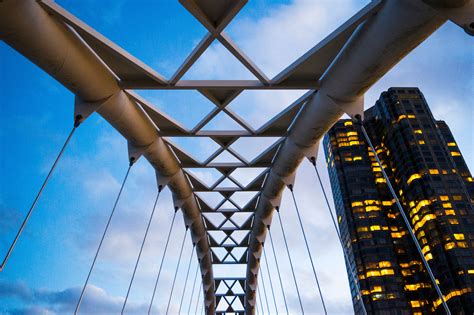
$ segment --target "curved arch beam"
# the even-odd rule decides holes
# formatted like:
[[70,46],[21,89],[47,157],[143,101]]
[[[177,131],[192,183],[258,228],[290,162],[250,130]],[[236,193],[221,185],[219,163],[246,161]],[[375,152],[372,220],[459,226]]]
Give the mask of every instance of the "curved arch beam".
[[132,153],[137,151],[143,154],[156,170],[158,178],[164,178],[172,192],[175,202],[182,208],[185,223],[189,226],[200,264],[207,314],[213,314],[215,310],[215,288],[210,249],[204,225],[190,186],[178,162],[149,119],[142,110],[119,86],[115,77],[103,63],[81,40],[68,26],[56,20],[41,7],[37,1],[1,1],[0,6],[0,38],[13,48],[44,70],[75,94],[80,103],[99,104],[97,112],[104,118],[128,140]]
[[299,165],[305,157],[313,157],[310,152],[315,152],[314,147],[335,122],[345,113],[352,115],[359,114],[363,115],[363,93],[405,56],[422,42],[446,21],[431,7],[419,1],[408,0],[384,1],[377,14],[369,18],[357,28],[322,79],[319,89],[307,103],[291,129],[276,158],[263,188],[257,208],[249,246],[248,265],[246,279],[246,309],[248,314],[255,314],[257,279],[260,259],[262,252],[262,244],[265,240],[267,231],[266,226],[270,226],[275,207],[279,205],[285,185],[291,184]]

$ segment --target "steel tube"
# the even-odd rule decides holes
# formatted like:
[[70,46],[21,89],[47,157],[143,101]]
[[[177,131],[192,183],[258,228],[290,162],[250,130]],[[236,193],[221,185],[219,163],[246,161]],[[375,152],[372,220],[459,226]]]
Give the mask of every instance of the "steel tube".
[[246,308],[251,314],[255,307],[256,288],[262,244],[265,240],[267,231],[265,227],[271,223],[275,208],[280,199],[288,178],[294,177],[297,168],[306,155],[306,150],[317,144],[322,137],[340,118],[344,112],[348,111],[347,104],[360,100],[366,90],[445,22],[445,18],[441,17],[433,8],[419,1],[405,0],[384,1],[378,13],[368,18],[356,31],[331,65],[321,81],[319,90],[306,104],[279,151],[262,190],[262,194],[256,209],[249,247],[246,288]]
[[198,206],[192,195],[192,190],[177,160],[157,132],[152,123],[137,104],[133,102],[121,88],[115,77],[101,61],[81,40],[70,28],[46,12],[37,1],[1,1],[0,6],[0,38],[10,46],[29,59],[53,77],[82,100],[89,102],[99,102],[105,100],[97,111],[106,120],[134,146],[145,149],[144,155],[161,176],[170,178],[169,186],[175,197],[183,202],[182,210],[185,221],[189,226],[193,241],[196,245],[197,256],[200,260],[205,296],[206,307],[212,314],[215,308],[214,283],[210,249]]

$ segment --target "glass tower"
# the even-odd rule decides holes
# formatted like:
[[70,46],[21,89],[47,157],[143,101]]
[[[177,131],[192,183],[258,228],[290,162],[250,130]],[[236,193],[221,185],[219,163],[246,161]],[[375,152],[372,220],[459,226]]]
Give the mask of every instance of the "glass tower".
[[[365,111],[364,125],[409,219],[416,236],[453,314],[474,314],[474,185],[472,177],[451,132],[445,122],[435,120],[421,92],[416,88],[391,88],[382,94],[374,106]],[[357,275],[365,305],[369,314],[444,314],[444,310],[427,274],[417,251],[392,197],[373,154],[365,142],[359,126],[349,120],[341,120],[330,129],[324,139],[324,147],[341,235],[349,254],[349,261],[345,266],[354,270]],[[361,306],[356,294],[354,281],[349,277],[355,313],[361,314]]]

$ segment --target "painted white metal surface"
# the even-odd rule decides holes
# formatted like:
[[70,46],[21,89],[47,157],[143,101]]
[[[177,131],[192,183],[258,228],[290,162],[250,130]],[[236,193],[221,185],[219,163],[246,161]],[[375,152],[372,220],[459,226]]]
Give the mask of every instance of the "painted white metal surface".
[[[319,140],[330,127],[346,112],[350,115],[363,114],[363,95],[366,90],[449,18],[472,35],[474,27],[472,23],[474,0],[374,0],[326,38],[273,78],[269,79],[237,46],[223,30],[245,4],[247,0],[179,0],[209,31],[172,77],[168,80],[50,0],[36,1],[6,1],[0,2],[0,38],[51,75],[76,95],[75,115],[81,115],[85,120],[94,110],[100,114],[126,138],[129,144],[129,156],[136,158],[142,155],[155,167],[158,185],[168,185],[172,191],[176,206],[182,208],[186,224],[190,227],[201,267],[207,312],[213,315],[222,296],[215,297],[216,285],[226,280],[213,278],[213,264],[224,263],[211,251],[211,246],[224,246],[223,242],[216,244],[208,235],[211,230],[223,230],[223,226],[215,226],[202,215],[217,211],[220,206],[210,207],[195,193],[210,191],[221,193],[225,202],[234,203],[236,209],[229,217],[236,213],[254,213],[254,217],[235,227],[238,231],[252,230],[238,246],[248,246],[247,255],[234,263],[246,262],[247,266],[246,278],[227,280],[237,282],[245,289],[245,294],[236,294],[249,314],[255,314],[257,279],[262,248],[275,208],[279,206],[284,187],[293,183],[297,167],[305,157],[316,157]],[[192,129],[187,129],[134,93],[131,89],[197,89],[217,107]],[[305,89],[309,91],[257,131],[226,106],[243,91],[250,89]],[[258,80],[181,80],[187,71],[216,39],[233,54]],[[209,137],[221,147],[204,162],[199,162],[164,138],[171,136]],[[230,146],[241,137],[265,137],[270,136],[281,139],[251,161],[246,160]],[[202,131],[203,126],[221,112],[227,113],[237,124],[243,127],[244,131]],[[183,168],[212,167],[223,175],[212,187],[204,184]],[[241,184],[230,174],[239,167],[258,167],[268,168],[247,185]],[[230,198],[235,191],[259,191],[258,195],[242,207]],[[240,162],[233,163],[216,163],[211,161],[226,150]],[[218,186],[225,180],[231,180],[237,188],[223,189]]]

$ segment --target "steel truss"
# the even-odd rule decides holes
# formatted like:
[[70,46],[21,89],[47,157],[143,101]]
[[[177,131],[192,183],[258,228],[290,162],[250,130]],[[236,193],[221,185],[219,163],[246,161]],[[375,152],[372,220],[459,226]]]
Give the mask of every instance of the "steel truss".
[[[298,59],[273,78],[268,78],[224,31],[248,0],[180,0],[181,4],[207,29],[207,33],[170,79],[165,78],[52,1],[6,1],[0,2],[0,38],[54,77],[76,95],[75,116],[83,120],[96,111],[113,125],[129,142],[129,157],[136,160],[143,155],[155,167],[158,185],[170,187],[176,208],[182,208],[185,223],[189,228],[200,265],[206,313],[255,313],[258,271],[264,243],[275,209],[279,206],[284,186],[293,186],[296,169],[304,158],[315,159],[320,138],[345,112],[353,117],[357,114],[363,115],[363,93],[400,60],[450,18],[473,35],[474,1],[399,0],[395,1],[374,0]],[[139,89],[197,90],[216,107],[192,129],[187,129],[132,91]],[[227,107],[241,92],[251,89],[268,90],[300,89],[309,91],[257,130]],[[219,42],[246,68],[255,76],[257,80],[181,80],[183,76],[214,41]],[[202,163],[171,142],[168,137],[208,137],[220,146]],[[230,146],[242,137],[279,137],[278,141],[266,149],[253,160],[247,160]],[[204,131],[203,127],[222,111],[242,127],[243,131]],[[214,278],[212,266],[220,264],[246,265],[247,273],[237,278]],[[216,169],[222,176],[211,185],[201,182],[191,171],[196,168]],[[245,186],[232,175],[236,170],[254,167],[265,169]],[[199,193],[218,192],[223,199],[212,207]],[[223,153],[233,155],[237,163],[219,163],[213,161]],[[241,192],[254,193],[253,197],[243,205],[234,198]],[[232,187],[225,187],[224,182],[230,182]]]

